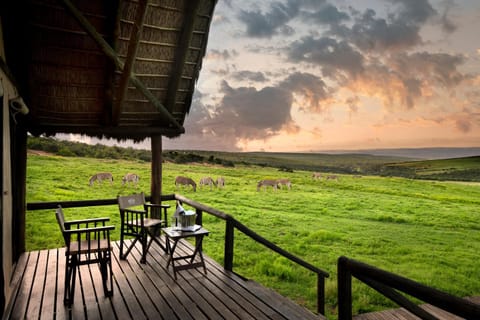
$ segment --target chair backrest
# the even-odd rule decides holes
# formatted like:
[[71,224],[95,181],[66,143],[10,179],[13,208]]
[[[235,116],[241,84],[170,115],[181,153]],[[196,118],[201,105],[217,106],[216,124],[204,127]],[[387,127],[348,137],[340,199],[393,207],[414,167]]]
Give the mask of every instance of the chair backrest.
[[129,195],[127,196],[119,196],[117,197],[118,203],[120,209],[125,209],[137,206],[143,206],[145,203],[145,197],[143,191],[142,193]]
[[68,238],[66,235],[65,230],[65,220],[62,208],[60,204],[56,210],[56,219],[58,223],[63,236],[66,244],[67,244],[69,239]]

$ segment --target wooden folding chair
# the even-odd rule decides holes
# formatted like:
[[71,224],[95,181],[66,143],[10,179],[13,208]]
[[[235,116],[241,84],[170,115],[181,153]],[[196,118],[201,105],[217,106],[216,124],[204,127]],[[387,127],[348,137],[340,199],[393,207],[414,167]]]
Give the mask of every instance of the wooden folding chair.
[[64,304],[70,306],[74,301],[76,274],[77,269],[82,265],[91,264],[99,264],[105,297],[111,297],[113,294],[113,285],[111,259],[110,231],[114,230],[114,226],[108,226],[105,224],[110,218],[99,218],[79,220],[65,221],[64,215],[61,205],[56,210],[56,218],[62,232],[66,247],[65,255],[66,259],[65,285],[64,292]]
[[[141,263],[146,263],[146,255],[153,240],[166,252],[166,246],[160,242],[160,231],[162,227],[167,225],[167,209],[171,206],[160,204],[154,204],[146,203],[144,193],[125,196],[117,196],[121,220],[120,247],[120,259],[126,259],[128,255],[138,240],[141,244],[142,248],[142,254]],[[124,240],[128,235],[134,238],[124,255],[123,251]],[[163,209],[164,219],[152,218],[152,212]]]

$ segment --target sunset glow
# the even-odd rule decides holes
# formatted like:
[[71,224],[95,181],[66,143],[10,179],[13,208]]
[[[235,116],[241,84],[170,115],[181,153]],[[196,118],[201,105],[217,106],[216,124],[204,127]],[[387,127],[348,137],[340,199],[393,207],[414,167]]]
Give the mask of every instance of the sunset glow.
[[317,0],[255,1],[219,1],[211,29],[208,47],[191,111],[185,123],[186,134],[177,139],[165,139],[165,149],[200,149],[238,151],[316,151],[338,149],[392,148],[405,147],[480,147],[480,52],[477,32],[480,28],[480,5],[479,1],[393,0],[361,1],[348,0],[338,1]]

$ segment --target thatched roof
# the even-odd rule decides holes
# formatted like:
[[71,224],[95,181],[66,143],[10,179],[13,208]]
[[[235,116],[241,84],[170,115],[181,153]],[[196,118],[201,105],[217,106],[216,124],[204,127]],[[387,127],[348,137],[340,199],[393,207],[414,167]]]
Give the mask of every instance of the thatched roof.
[[206,47],[210,25],[216,0],[92,0],[5,0],[1,6],[1,12],[7,64],[30,111],[22,124],[33,134],[78,133],[105,137],[142,139],[151,135],[178,136],[184,132],[183,124],[190,107],[195,84],[198,77]]

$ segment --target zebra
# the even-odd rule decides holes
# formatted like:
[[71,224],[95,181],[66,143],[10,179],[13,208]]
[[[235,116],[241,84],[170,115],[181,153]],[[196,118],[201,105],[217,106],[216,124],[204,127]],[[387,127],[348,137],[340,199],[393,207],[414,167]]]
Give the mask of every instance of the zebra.
[[97,173],[92,176],[89,180],[89,185],[92,186],[93,186],[94,182],[97,181],[100,185],[103,180],[107,180],[110,181],[111,186],[113,183],[113,177],[112,173],[108,172],[105,172],[101,173]]
[[287,187],[289,191],[291,188],[291,181],[288,179],[279,179],[277,180],[276,181],[278,186],[281,187],[282,185]]
[[122,186],[129,183],[130,182],[137,186],[138,183],[140,178],[137,174],[133,173],[127,173],[122,179]]
[[277,189],[277,180],[270,180],[266,179],[268,180],[262,180],[258,182],[257,187],[257,191],[260,191],[260,188],[263,187],[265,191],[267,187],[270,186],[272,187],[275,192]]
[[178,190],[179,185],[183,185],[186,186],[191,185],[193,189],[194,193],[196,190],[196,183],[190,178],[181,176],[177,176],[175,180],[175,185]]
[[312,179],[320,179],[322,178],[322,174],[319,172],[314,172],[312,175]]
[[225,178],[223,177],[218,177],[216,183],[217,183],[217,187],[219,188],[223,188],[225,185]]
[[200,179],[199,183],[200,187],[202,187],[208,185],[210,186],[210,189],[211,191],[213,186],[217,186],[217,183],[210,177],[204,177]]

